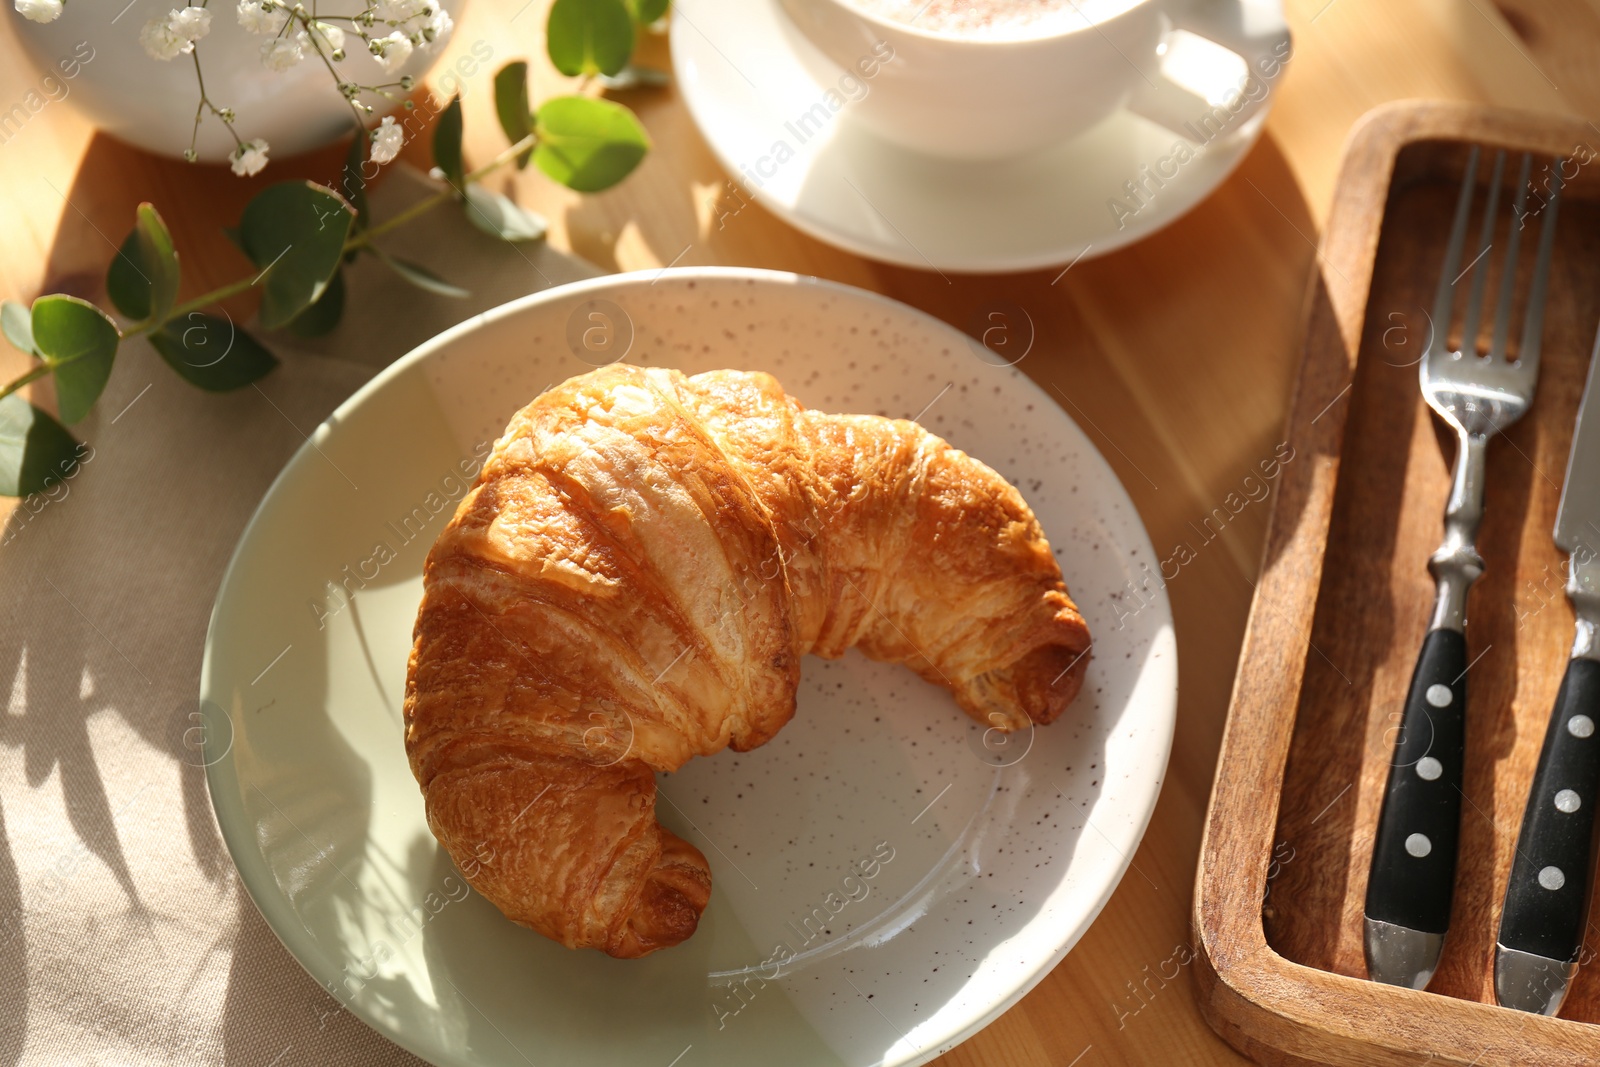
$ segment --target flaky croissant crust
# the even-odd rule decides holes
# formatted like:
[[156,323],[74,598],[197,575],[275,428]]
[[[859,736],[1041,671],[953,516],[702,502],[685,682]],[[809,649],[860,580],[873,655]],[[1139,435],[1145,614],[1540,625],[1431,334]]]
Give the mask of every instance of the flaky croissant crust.
[[634,958],[689,937],[710,895],[710,872],[703,855],[655,821],[655,774],[728,747],[745,751],[770,740],[794,712],[802,655],[838,657],[853,645],[874,659],[903,663],[951,694],[978,723],[1007,730],[1055,719],[1080,688],[1090,639],[1041,530],[1019,493],[992,470],[908,420],[822,413],[801,407],[767,374],[720,370],[689,377],[672,370],[613,365],[556,385],[516,415],[428,558],[405,699],[406,746],[434,832],[474,887],[512,919],[564,944]]

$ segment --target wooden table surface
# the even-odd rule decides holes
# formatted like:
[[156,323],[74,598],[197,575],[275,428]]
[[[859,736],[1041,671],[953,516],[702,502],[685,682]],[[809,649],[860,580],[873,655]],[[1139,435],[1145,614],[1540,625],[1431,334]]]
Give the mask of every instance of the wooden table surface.
[[[1279,442],[1295,370],[1300,308],[1345,136],[1366,110],[1389,100],[1422,97],[1468,100],[1581,116],[1600,117],[1600,0],[1286,0],[1296,48],[1263,137],[1233,176],[1186,218],[1129,249],[1078,264],[1053,285],[1057,270],[1002,276],[941,275],[868,261],[806,237],[752,203],[718,228],[714,204],[726,180],[673,90],[628,94],[655,139],[654,150],[633,178],[605,194],[580,198],[530,171],[502,185],[553,221],[549,240],[608,269],[631,270],[675,263],[743,265],[799,271],[879,291],[962,326],[981,306],[1003,300],[1024,307],[1037,325],[1037,343],[1020,367],[1052,393],[1057,387],[1133,496],[1160,556],[1186,541],[1200,548],[1169,586],[1180,648],[1180,704],[1169,776],[1135,863],[1147,877],[1128,876],[1079,946],[1019,1006],[938,1062],[956,1067],[1232,1064],[1244,1062],[1207,1028],[1196,1010],[1188,967],[1192,886],[1203,818],[1269,509],[1251,505],[1207,545],[1195,528]],[[185,298],[239,276],[244,262],[220,234],[260,183],[329,171],[323,156],[273,166],[256,181],[148,156],[100,136],[68,106],[53,105],[0,148],[0,297],[24,300],[58,289],[95,297],[111,250],[103,233],[121,240],[141,199],[161,208],[185,257]],[[555,90],[563,81],[543,59],[543,0],[513,20],[522,0],[471,0],[444,62],[483,38],[499,63],[521,55],[533,59],[536,96]],[[493,113],[488,72],[464,86],[469,164],[489,158],[503,143]],[[0,32],[0,102],[21,99],[35,78],[9,33]],[[9,379],[27,365],[21,355],[1,345],[0,370]],[[666,66],[666,41],[650,40],[642,59]]]

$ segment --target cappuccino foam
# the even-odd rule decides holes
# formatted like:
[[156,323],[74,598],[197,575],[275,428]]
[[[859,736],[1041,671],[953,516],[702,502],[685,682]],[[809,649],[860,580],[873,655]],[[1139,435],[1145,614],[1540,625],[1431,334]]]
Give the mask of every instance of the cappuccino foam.
[[[933,33],[963,38],[1013,40],[1049,36],[1085,26],[1097,18],[1096,8],[1104,8],[1108,4],[1091,0],[999,0],[852,0],[853,4],[864,12]],[[1132,6],[1124,1],[1119,7]]]

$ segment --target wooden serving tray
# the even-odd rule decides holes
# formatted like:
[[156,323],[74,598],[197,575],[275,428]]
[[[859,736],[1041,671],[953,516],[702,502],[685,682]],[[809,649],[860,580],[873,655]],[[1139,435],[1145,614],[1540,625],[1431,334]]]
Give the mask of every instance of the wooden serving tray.
[[[1596,1065],[1600,1056],[1600,957],[1583,968],[1558,1019],[1538,1017],[1494,1005],[1491,960],[1500,907],[1526,793],[1572,638],[1572,613],[1562,593],[1564,559],[1550,540],[1573,424],[1600,312],[1600,132],[1580,121],[1460,105],[1407,102],[1379,109],[1364,120],[1347,148],[1305,314],[1304,359],[1286,435],[1293,459],[1285,462],[1224,736],[1197,879],[1198,986],[1202,1011],[1219,1034],[1251,1058],[1268,1065]],[[1418,993],[1365,980],[1362,913],[1372,843],[1395,729],[1434,597],[1426,561],[1439,542],[1455,442],[1420,398],[1417,364],[1431,329],[1428,316],[1469,142],[1535,152],[1535,181],[1552,156],[1570,156],[1548,304],[1540,380],[1532,411],[1489,448],[1486,517],[1478,543],[1488,568],[1470,598],[1466,780],[1460,860],[1450,936],[1431,990]],[[1585,960],[1600,951],[1600,930],[1593,922]],[[1525,235],[1522,267],[1531,269],[1531,239]],[[1518,158],[1508,153],[1509,190]]]

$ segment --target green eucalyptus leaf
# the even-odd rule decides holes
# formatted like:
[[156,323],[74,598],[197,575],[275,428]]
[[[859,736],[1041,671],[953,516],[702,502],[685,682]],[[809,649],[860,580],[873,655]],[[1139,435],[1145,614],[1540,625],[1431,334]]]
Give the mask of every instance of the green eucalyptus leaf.
[[[494,84],[496,111],[503,130],[512,144],[518,143],[534,131],[534,117],[530,108],[527,84],[527,64],[523,60],[505,64],[495,75]],[[525,168],[532,153],[530,149],[517,155],[516,165],[519,170]]]
[[241,388],[263,377],[278,365],[276,358],[256,340],[228,319],[194,312],[179,320],[168,322],[161,330],[150,335],[151,344],[170,367],[186,380],[204,390],[220,392]]
[[124,241],[108,269],[106,283],[108,295],[119,312],[136,321],[160,320],[169,313],[176,300],[180,279],[179,261],[170,233],[161,217],[149,203],[142,203],[137,210],[135,227]]
[[7,300],[0,303],[0,330],[12,345],[22,351],[31,355],[35,353],[31,322],[31,313],[28,307],[20,303]]
[[651,25],[665,16],[669,7],[670,0],[625,0],[629,12],[635,21],[641,25]]
[[541,239],[545,234],[549,225],[544,218],[521,207],[506,197],[474,183],[466,187],[465,213],[470,222],[484,232],[504,240],[514,242]]
[[458,94],[441,114],[435,128],[433,140],[433,153],[435,165],[442,171],[451,185],[459,189],[465,180],[462,150],[463,124],[461,102]]
[[347,203],[332,190],[309,182],[285,182],[268,187],[248,203],[239,228],[246,253],[259,269],[263,296],[259,313],[262,325],[270,330],[285,326],[322,297],[340,265],[344,243],[356,214]]
[[303,311],[288,324],[289,331],[300,337],[308,338],[326,335],[336,327],[342,317],[346,298],[346,288],[342,269],[335,273],[319,299]]
[[17,394],[12,394],[0,399],[0,495],[18,497],[40,492],[71,474],[79,462],[82,447],[58,421]]
[[61,420],[69,425],[83,419],[103,391],[121,338],[116,326],[99,308],[75,297],[60,295],[40,297],[32,306],[31,327],[37,353],[51,368],[55,378]]
[[143,263],[149,276],[151,293],[152,317],[158,321],[165,318],[175,304],[180,282],[179,260],[168,228],[154,207],[148,203],[141,203],[137,209],[135,230]]
[[579,192],[592,192],[605,189],[624,179],[644,157],[650,146],[648,135],[630,110],[613,102],[575,95],[550,99],[539,109],[537,117],[540,139],[534,154],[535,165],[549,177]]
[[363,171],[370,140],[365,131],[360,131],[353,137],[343,165],[340,191],[356,211],[355,230],[365,229],[370,223],[370,214]]
[[633,18],[622,0],[554,0],[547,22],[547,48],[549,56],[556,68],[566,75],[615,74],[627,63],[634,46]]
[[374,248],[375,254],[401,277],[417,287],[436,294],[449,297],[460,298],[470,296],[470,291],[447,282],[421,265],[388,254]]
[[134,321],[143,321],[149,318],[151,307],[151,284],[143,265],[138,233],[136,229],[128,234],[107,270],[106,287],[108,296],[114,306],[121,314]]

